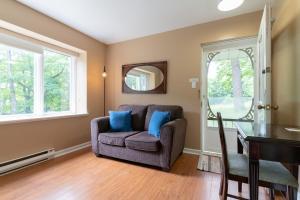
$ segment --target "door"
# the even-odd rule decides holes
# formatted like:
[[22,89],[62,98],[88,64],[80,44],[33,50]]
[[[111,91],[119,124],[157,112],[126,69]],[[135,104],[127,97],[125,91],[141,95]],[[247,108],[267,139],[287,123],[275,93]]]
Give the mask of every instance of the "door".
[[[257,38],[239,39],[202,45],[203,51],[202,77],[201,100],[201,130],[202,158],[204,154],[210,156],[220,155],[220,145],[217,126],[216,116],[216,112],[222,112],[223,120],[227,142],[228,150],[233,152],[237,152],[236,145],[236,130],[234,124],[237,121],[267,123],[271,123],[271,109],[276,110],[279,106],[272,106],[271,101],[271,10],[269,0],[268,0],[264,10]],[[203,162],[200,158],[198,168],[203,169]],[[252,65],[252,71],[246,67]],[[235,56],[240,55],[240,57]]]
[[271,11],[270,4],[267,0],[267,3],[264,9],[259,31],[257,43],[257,60],[256,81],[255,109],[255,121],[258,123],[271,123],[271,110],[279,108],[272,106],[271,101]]
[[235,121],[254,122],[254,102],[255,90],[254,77],[256,73],[256,47],[257,39],[253,37],[254,38],[242,38],[218,42],[210,44],[202,45],[203,50],[202,87],[202,99],[201,101],[202,107],[201,111],[202,115],[201,119],[202,135],[201,141],[202,145],[202,153],[208,155],[217,155],[221,152],[218,131],[217,117],[216,119],[217,112],[221,112],[223,118],[223,122],[227,139],[229,151],[236,152],[236,134]]

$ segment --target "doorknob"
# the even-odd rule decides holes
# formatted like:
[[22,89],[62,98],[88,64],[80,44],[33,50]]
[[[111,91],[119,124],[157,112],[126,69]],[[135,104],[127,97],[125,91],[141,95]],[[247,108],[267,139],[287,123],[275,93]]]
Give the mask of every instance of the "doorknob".
[[258,105],[257,108],[260,109],[258,110],[265,109],[265,106],[263,105]]
[[261,109],[270,110],[278,110],[279,108],[279,106],[278,105],[274,106],[273,106],[269,104],[265,105],[258,105],[257,107],[260,111]]

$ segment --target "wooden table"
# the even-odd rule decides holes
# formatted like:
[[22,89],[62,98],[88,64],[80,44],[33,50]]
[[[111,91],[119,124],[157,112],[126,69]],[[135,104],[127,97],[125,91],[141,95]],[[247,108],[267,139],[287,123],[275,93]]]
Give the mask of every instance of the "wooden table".
[[[259,167],[259,159],[266,160],[275,161],[292,164],[293,168],[294,176],[298,171],[298,166],[300,163],[300,132],[292,131],[287,131],[285,127],[276,125],[268,124],[260,124],[245,122],[237,122],[236,125],[237,129],[238,143],[238,153],[243,153],[243,148],[249,156],[249,184],[250,200],[258,200],[258,189]],[[293,196],[293,192],[290,191],[289,194]],[[293,198],[296,199],[297,197]]]

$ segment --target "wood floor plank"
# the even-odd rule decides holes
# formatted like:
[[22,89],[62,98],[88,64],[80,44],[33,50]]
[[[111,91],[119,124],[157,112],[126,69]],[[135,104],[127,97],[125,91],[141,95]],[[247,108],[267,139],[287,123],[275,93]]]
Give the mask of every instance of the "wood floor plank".
[[[170,199],[187,200],[201,199],[206,200],[215,200],[219,199],[218,193],[219,187],[219,174],[197,171],[198,156],[192,155],[184,154],[178,159],[170,172],[165,172],[158,169],[107,158],[101,158],[95,157],[88,149],[59,158],[7,175],[0,177],[0,200],[83,200],[104,199],[113,200],[117,199],[132,200],[166,200]],[[229,188],[230,193],[237,195],[237,184],[230,181]],[[269,199],[265,189],[260,188],[260,200]],[[243,184],[243,189],[242,196],[247,198],[248,192],[247,184]],[[281,199],[278,195],[275,199]]]

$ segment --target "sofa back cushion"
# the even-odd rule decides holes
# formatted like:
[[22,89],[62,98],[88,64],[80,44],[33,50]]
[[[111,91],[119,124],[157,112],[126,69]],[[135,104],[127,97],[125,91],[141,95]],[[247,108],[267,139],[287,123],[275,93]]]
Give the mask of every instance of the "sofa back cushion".
[[120,111],[132,111],[132,129],[135,131],[144,131],[145,120],[147,111],[147,106],[143,105],[120,105],[118,109]]
[[145,121],[145,130],[149,131],[149,126],[150,120],[154,111],[165,111],[170,112],[170,121],[172,121],[176,119],[183,118],[183,110],[181,106],[171,105],[148,105],[147,113]]

